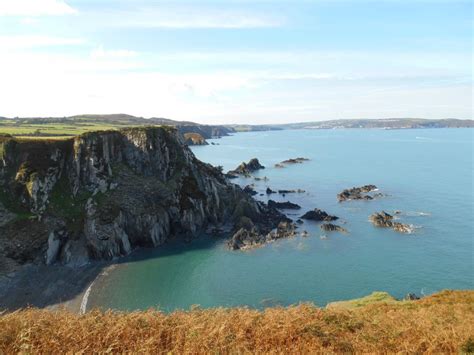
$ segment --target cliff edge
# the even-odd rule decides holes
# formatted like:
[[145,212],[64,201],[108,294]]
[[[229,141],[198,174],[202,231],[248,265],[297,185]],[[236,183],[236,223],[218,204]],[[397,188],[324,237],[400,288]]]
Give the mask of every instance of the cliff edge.
[[95,259],[110,259],[129,254],[136,246],[157,247],[172,236],[193,237],[206,228],[231,231],[241,218],[249,218],[260,227],[261,233],[267,233],[285,218],[282,214],[255,200],[227,180],[219,169],[198,160],[184,143],[182,136],[174,127],[153,127],[128,128],[118,131],[91,132],[66,140],[22,140],[7,136],[0,137],[0,269],[8,269],[9,265],[31,262],[60,263],[77,266]]

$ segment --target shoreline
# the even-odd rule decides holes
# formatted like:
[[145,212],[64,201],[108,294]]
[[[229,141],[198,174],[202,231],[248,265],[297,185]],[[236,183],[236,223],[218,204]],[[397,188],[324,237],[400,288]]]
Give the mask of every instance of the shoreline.
[[64,309],[73,313],[80,314],[82,309],[87,306],[88,297],[97,278],[101,276],[111,266],[110,263],[96,262],[76,268],[72,268],[67,266],[57,265],[48,266],[44,265],[27,264],[22,266],[12,273],[1,278],[0,281],[0,310],[10,312],[28,307],[32,307],[48,309]]

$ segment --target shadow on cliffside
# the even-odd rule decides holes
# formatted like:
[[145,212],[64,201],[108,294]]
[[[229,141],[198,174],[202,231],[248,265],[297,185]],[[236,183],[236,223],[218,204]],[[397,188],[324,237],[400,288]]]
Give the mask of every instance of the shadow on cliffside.
[[102,272],[105,268],[111,265],[138,262],[149,259],[169,256],[189,252],[196,250],[214,247],[222,239],[204,236],[187,243],[182,238],[175,238],[160,247],[154,248],[141,248],[136,250],[128,256],[109,262],[98,261],[79,268],[74,268],[58,265],[26,265],[10,277],[4,276],[0,278],[0,310],[12,311],[30,306],[42,308],[49,307],[59,307],[63,306],[74,312],[78,312],[84,294],[89,286]]

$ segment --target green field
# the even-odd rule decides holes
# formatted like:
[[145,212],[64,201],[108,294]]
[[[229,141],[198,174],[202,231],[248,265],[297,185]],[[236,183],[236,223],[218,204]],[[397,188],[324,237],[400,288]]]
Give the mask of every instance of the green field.
[[[140,122],[131,122],[112,120],[104,120],[93,118],[88,118],[76,117],[73,119],[64,120],[58,119],[9,119],[0,118],[0,135],[11,135],[16,137],[37,139],[46,138],[61,139],[73,137],[87,132],[96,131],[115,130],[127,127],[137,127],[147,125],[148,121]],[[151,124],[154,126],[157,124]]]
[[9,134],[13,136],[33,136],[37,138],[40,137],[52,137],[56,136],[69,137],[78,135],[86,132],[93,131],[113,130],[119,128],[119,126],[112,124],[96,123],[72,124],[53,123],[37,124],[19,124],[15,122],[8,122],[11,120],[0,120],[0,134]]

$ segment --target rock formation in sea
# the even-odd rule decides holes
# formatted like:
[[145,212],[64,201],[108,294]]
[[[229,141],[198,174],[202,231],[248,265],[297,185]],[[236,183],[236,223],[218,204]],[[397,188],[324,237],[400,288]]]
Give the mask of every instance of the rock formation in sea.
[[335,231],[344,233],[348,233],[348,231],[344,228],[338,225],[337,225],[330,223],[325,223],[320,226],[320,228],[324,231],[329,232],[333,232]]
[[302,157],[298,157],[296,158],[291,158],[283,161],[279,164],[299,164],[304,162],[305,161],[309,161],[309,159],[307,158]]
[[292,158],[279,162],[281,163],[277,163],[273,166],[276,168],[285,168],[285,165],[292,164],[299,164],[304,162],[305,161],[309,161],[309,159],[307,158],[300,157],[296,158]]
[[248,163],[242,162],[238,167],[233,170],[230,171],[226,174],[231,175],[239,175],[250,176],[250,174],[258,170],[263,169],[266,167],[262,166],[257,158],[252,158]]
[[360,187],[355,187],[348,189],[343,190],[342,192],[337,195],[337,198],[339,202],[351,200],[371,200],[375,197],[379,197],[383,194],[377,194],[373,196],[369,195],[368,193],[378,189],[375,185],[365,185]]
[[274,192],[271,188],[267,187],[266,192],[266,194],[269,194],[267,195],[272,194],[277,192],[275,190]]
[[372,222],[374,226],[387,228],[391,228],[396,231],[402,233],[412,233],[413,229],[411,225],[393,221],[393,216],[384,211],[380,211],[382,212],[377,212],[369,216],[369,220]]
[[[40,262],[79,265],[95,259],[111,259],[129,254],[136,246],[156,247],[175,235],[191,238],[207,227],[238,223],[243,218],[249,218],[257,232],[266,235],[281,222],[288,220],[283,214],[246,194],[240,187],[229,182],[219,169],[198,160],[187,146],[176,129],[168,127],[147,127],[88,133],[66,140],[21,140],[6,136],[0,137],[0,259],[17,263]],[[262,166],[255,161],[249,164],[251,170]]]
[[255,248],[263,245],[272,241],[284,238],[288,238],[296,236],[296,230],[297,226],[288,219],[279,223],[276,229],[270,228],[262,228],[263,225],[257,226],[247,220],[241,224],[241,227],[233,235],[228,242],[229,248],[233,250],[245,250]]
[[291,209],[296,210],[301,209],[301,206],[298,205],[289,201],[285,202],[277,202],[273,200],[269,200],[268,202],[268,206],[273,208],[280,209]]
[[280,189],[282,190],[278,190],[279,195],[280,194],[295,193],[304,193],[305,191],[306,190],[298,189],[294,189],[290,190],[284,189]]
[[338,217],[329,215],[324,211],[316,208],[316,209],[308,211],[302,216],[300,217],[303,219],[317,221],[333,221],[338,219]]

